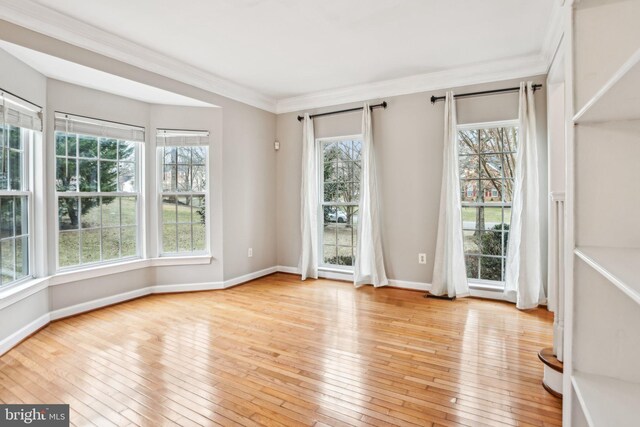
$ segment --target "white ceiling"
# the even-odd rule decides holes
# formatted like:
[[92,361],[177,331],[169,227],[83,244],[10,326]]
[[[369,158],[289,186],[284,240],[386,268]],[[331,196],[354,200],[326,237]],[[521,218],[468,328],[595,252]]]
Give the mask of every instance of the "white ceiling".
[[[91,34],[91,27],[97,33],[108,32],[152,52],[220,79],[227,86],[234,84],[273,100],[283,100],[340,89],[441,72],[517,61],[530,63],[541,58],[560,0],[246,0],[193,0],[178,2],[171,0],[34,0],[37,4],[56,11],[59,23],[61,16],[74,18],[89,26],[82,29],[82,37],[105,39]],[[24,14],[26,0],[4,0],[5,5],[15,3],[14,10],[0,15],[9,20],[18,8]],[[33,30],[43,32],[54,21],[50,21]],[[74,29],[72,24],[63,30],[68,36]],[[27,26],[34,19],[16,22]]]
[[21,61],[27,64],[47,77],[103,91],[149,103],[201,107],[216,107],[214,105],[151,86],[136,82],[49,55],[0,40],[0,49],[4,50]]

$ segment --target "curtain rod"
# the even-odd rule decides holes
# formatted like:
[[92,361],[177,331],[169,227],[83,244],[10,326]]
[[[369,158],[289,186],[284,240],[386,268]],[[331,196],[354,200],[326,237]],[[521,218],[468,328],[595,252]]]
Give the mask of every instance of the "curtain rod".
[[[322,117],[323,116],[338,114],[350,112],[361,111],[365,107],[358,107],[354,108],[329,112],[321,113],[310,115],[310,118]],[[370,108],[372,110],[376,108],[380,108],[387,109],[387,103],[388,102],[384,101],[379,104],[371,105]],[[304,120],[304,116],[297,116],[297,120],[300,121]]]
[[[513,87],[509,88],[483,91],[458,94],[454,95],[454,98],[460,98],[478,96],[496,94],[503,93],[516,92],[520,90],[520,87]],[[446,98],[445,96],[441,96],[437,97],[433,95],[430,99],[432,104],[434,104],[439,101],[445,100]],[[532,86],[534,92],[542,87],[542,84],[534,84]]]
[[43,107],[28,100],[11,92],[7,90],[3,89],[0,88],[0,92],[9,94],[10,95],[24,102],[41,110],[43,110]]

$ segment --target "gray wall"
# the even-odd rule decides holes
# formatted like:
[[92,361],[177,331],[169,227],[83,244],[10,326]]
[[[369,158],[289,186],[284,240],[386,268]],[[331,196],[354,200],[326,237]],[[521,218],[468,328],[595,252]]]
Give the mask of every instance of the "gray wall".
[[[386,110],[376,109],[373,114],[374,138],[381,200],[382,228],[385,261],[388,277],[398,280],[430,283],[432,274],[436,241],[442,167],[443,127],[443,102],[431,105],[429,98],[433,93],[421,93],[384,99],[389,103]],[[296,120],[297,112],[277,116],[277,136],[282,146],[277,155],[278,265],[293,267],[298,265],[300,241],[300,176],[302,125]],[[458,120],[460,124],[514,119],[518,118],[518,93],[465,99],[457,102]],[[361,112],[315,118],[316,137],[324,137],[357,134],[361,132]],[[540,164],[546,165],[546,105],[545,90],[536,92],[536,103]],[[453,89],[457,93],[515,86],[520,83],[516,80]],[[542,217],[546,219],[546,167],[540,173],[542,194],[540,208]],[[416,255],[421,252],[427,253],[427,265],[419,265]],[[319,112],[351,107],[359,104],[350,104],[310,112]],[[544,75],[528,79],[544,84]],[[541,234],[546,237],[546,223]],[[438,91],[435,95],[442,95],[445,91]],[[542,256],[546,261],[546,251]]]
[[[0,20],[0,39],[49,54],[125,78],[214,104],[222,108],[222,186],[223,208],[222,217],[224,233],[223,252],[225,256],[224,279],[229,279],[274,266],[277,258],[275,233],[276,227],[276,156],[273,147],[276,119],[274,114],[130,65]],[[253,248],[253,258],[246,257],[249,246]]]
[[[0,49],[0,88],[11,92],[41,106],[46,106],[46,78],[42,75]],[[46,288],[30,296],[0,310],[0,340],[4,339],[47,313],[49,309],[49,292]],[[35,223],[36,231],[42,234],[44,230],[41,224]]]

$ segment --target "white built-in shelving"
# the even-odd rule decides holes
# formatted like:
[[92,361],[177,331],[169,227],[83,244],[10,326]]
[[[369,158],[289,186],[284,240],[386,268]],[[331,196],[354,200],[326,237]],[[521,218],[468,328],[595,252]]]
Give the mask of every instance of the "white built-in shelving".
[[640,0],[582,0],[574,1],[565,32],[570,31],[571,36],[565,57],[571,58],[573,117],[567,118],[572,130],[571,150],[575,153],[569,163],[574,187],[569,191],[572,217],[566,218],[573,232],[573,254],[565,319],[571,325],[565,338],[565,374],[567,378],[563,392],[570,426],[608,427],[640,426],[640,222],[640,78]]

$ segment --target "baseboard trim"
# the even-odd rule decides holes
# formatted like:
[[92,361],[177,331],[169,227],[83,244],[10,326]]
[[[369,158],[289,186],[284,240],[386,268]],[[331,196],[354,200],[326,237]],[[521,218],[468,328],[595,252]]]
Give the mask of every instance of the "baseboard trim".
[[242,284],[279,271],[277,267],[271,267],[221,282],[211,282],[187,284],[163,285],[155,285],[89,301],[49,312],[43,315],[0,341],[0,355],[5,353],[31,335],[46,326],[51,322],[102,308],[153,294],[174,293],[214,290],[221,290]]
[[0,341],[0,355],[2,355],[17,345],[30,336],[50,323],[50,314],[46,313],[13,333],[7,337]]

